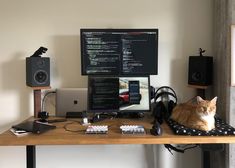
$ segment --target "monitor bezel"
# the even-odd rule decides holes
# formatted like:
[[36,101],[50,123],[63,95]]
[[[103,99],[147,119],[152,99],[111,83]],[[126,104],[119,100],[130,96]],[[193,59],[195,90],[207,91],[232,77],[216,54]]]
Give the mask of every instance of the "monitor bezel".
[[[88,76],[88,85],[87,106],[87,111],[90,113],[141,113],[150,112],[151,110],[151,98],[150,81],[150,77],[149,75],[133,76],[127,76],[129,75],[122,76],[124,75],[116,76],[101,76],[92,75]],[[148,82],[148,96],[149,102],[148,100],[149,108],[146,110],[120,110],[120,106],[118,109],[101,109],[103,110],[97,109],[91,109],[90,106],[90,94],[91,88],[90,81],[91,83],[91,78],[123,78],[121,77],[132,78],[139,78],[144,77],[142,78],[147,78]]]
[[80,31],[80,46],[81,50],[80,54],[81,62],[81,74],[84,75],[110,75],[116,75],[120,76],[123,75],[127,76],[127,74],[123,74],[122,72],[117,73],[119,74],[103,73],[87,73],[85,68],[84,61],[84,55],[83,57],[84,48],[82,40],[83,32],[134,32],[152,32],[156,33],[155,39],[156,45],[156,53],[155,72],[151,73],[144,72],[140,73],[135,73],[130,75],[136,76],[144,75],[148,74],[149,75],[158,75],[158,45],[159,33],[159,29],[157,28],[142,28],[144,29],[138,28],[128,28],[130,29],[124,28],[118,28],[120,29],[113,28],[115,29],[109,28],[81,28]]

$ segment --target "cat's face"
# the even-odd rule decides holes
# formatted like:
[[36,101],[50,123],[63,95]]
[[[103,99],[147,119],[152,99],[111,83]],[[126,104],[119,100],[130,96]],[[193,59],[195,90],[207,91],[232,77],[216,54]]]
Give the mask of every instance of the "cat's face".
[[197,109],[197,113],[205,115],[215,115],[216,111],[216,105],[217,97],[216,97],[211,100],[203,100],[201,97],[197,96],[197,104],[198,102]]

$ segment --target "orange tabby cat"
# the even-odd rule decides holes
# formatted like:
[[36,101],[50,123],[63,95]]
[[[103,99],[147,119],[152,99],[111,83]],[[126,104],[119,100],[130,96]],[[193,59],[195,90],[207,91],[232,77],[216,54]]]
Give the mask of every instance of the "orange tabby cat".
[[204,100],[199,96],[197,96],[197,104],[189,103],[183,103],[178,105],[174,108],[172,112],[171,119],[172,119],[180,124],[190,128],[197,129],[205,131],[209,131],[215,128],[215,121],[214,117],[216,112],[216,105],[217,97],[216,97],[209,101],[210,100]]

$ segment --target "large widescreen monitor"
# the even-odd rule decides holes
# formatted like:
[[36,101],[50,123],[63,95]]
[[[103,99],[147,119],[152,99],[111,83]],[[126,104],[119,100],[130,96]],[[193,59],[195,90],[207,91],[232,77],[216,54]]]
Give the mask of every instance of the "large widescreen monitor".
[[81,67],[82,75],[157,75],[158,71],[158,29],[80,29],[81,41]]
[[89,76],[88,81],[88,112],[97,112],[101,113],[112,112],[145,112],[150,111],[150,91],[149,76],[135,77],[103,77],[105,76],[99,77]]

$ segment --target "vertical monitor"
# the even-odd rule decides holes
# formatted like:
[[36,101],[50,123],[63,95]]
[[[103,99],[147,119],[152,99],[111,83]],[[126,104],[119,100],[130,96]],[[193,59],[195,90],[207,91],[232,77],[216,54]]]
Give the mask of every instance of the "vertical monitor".
[[150,91],[149,78],[148,76],[136,77],[98,77],[90,76],[88,80],[88,111],[93,112],[143,112],[150,111]]
[[81,51],[82,75],[157,75],[158,71],[158,29],[80,29],[81,41]]

